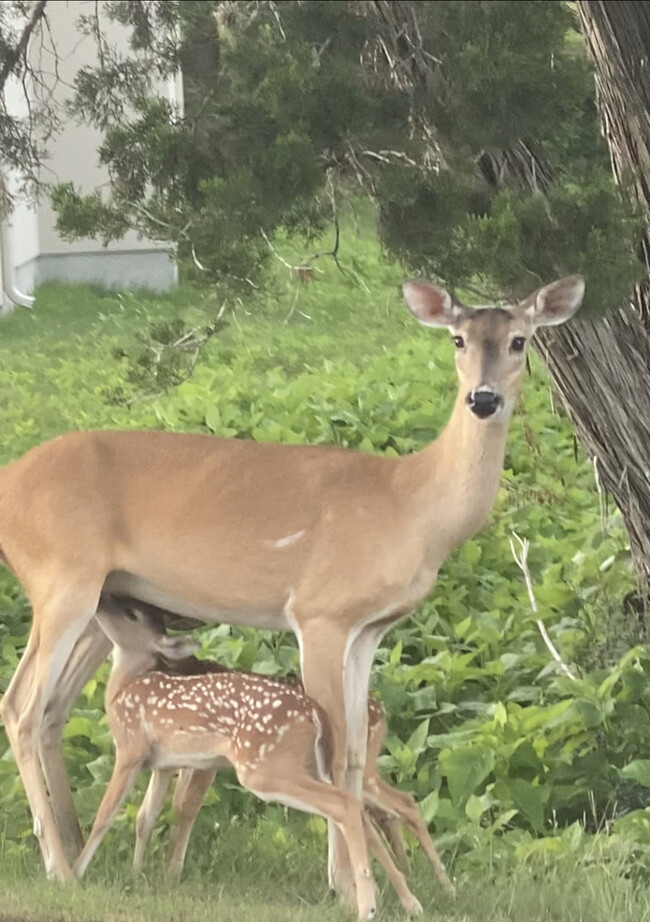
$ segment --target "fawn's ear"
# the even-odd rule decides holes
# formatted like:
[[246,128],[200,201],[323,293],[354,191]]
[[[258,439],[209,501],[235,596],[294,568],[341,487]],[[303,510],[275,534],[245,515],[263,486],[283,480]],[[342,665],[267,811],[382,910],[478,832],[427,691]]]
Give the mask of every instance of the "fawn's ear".
[[537,290],[516,308],[524,313],[527,319],[536,326],[550,326],[562,324],[573,316],[581,305],[585,289],[585,281],[582,275],[572,275],[561,279]]
[[171,660],[180,660],[193,655],[199,648],[200,644],[192,638],[188,637],[175,637],[167,635],[163,635],[159,641],[159,653]]
[[444,289],[423,280],[408,280],[403,283],[402,290],[408,308],[420,323],[426,326],[433,326],[452,327],[456,326],[471,313],[471,309],[462,304]]

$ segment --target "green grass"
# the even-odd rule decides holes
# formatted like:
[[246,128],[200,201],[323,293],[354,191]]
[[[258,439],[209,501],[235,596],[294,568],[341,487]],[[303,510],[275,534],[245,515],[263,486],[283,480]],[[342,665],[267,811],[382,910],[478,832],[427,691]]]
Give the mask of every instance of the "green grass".
[[[106,397],[125,383],[126,363],[113,357],[114,347],[127,348],[135,358],[151,327],[180,317],[188,328],[200,328],[217,317],[224,303],[216,292],[184,288],[163,296],[105,291],[89,286],[44,285],[38,292],[33,310],[19,309],[0,323],[0,417],[5,437],[0,445],[0,463],[5,463],[42,441],[72,429],[124,427],[200,428],[200,424],[180,422],[174,409],[209,385],[211,374],[241,369],[262,394],[267,385],[263,377],[266,370],[281,367],[289,380],[329,361],[359,364],[382,354],[416,331],[416,324],[408,318],[398,296],[399,268],[381,258],[377,243],[368,238],[356,242],[354,266],[371,284],[357,284],[342,276],[331,261],[321,260],[314,284],[300,286],[277,261],[272,263],[264,290],[252,294],[246,301],[230,298],[225,306],[226,328],[204,351],[197,369],[190,383],[152,402],[148,398],[129,407],[113,406]],[[281,251],[290,259],[301,260],[293,242],[285,241]],[[137,388],[126,395],[138,397]]]
[[[24,920],[28,922],[191,922],[203,922],[207,915],[219,922],[339,922],[352,918],[329,897],[324,877],[324,853],[305,856],[290,855],[286,867],[278,854],[271,871],[260,862],[255,869],[238,869],[238,839],[224,847],[229,853],[201,877],[194,873],[177,885],[167,879],[161,867],[150,869],[147,876],[132,877],[126,870],[104,869],[101,876],[93,875],[92,881],[75,887],[46,882],[37,869],[16,874],[0,873],[3,894],[0,909],[0,920]],[[620,867],[597,863],[564,862],[538,869],[524,866],[508,874],[477,873],[476,877],[459,880],[457,897],[454,901],[440,892],[428,867],[418,859],[410,876],[411,887],[424,906],[423,919],[429,922],[646,922],[650,917],[650,895],[620,873]],[[379,919],[388,922],[405,918],[396,898],[379,877]]]

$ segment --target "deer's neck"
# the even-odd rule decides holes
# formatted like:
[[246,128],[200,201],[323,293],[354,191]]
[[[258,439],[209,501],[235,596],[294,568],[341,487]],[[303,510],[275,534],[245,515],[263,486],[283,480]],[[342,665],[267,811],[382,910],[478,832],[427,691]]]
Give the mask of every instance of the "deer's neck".
[[113,652],[113,664],[106,688],[105,699],[108,704],[112,703],[130,683],[153,669],[156,664],[156,656],[149,653],[133,650],[127,650],[115,645]]
[[479,530],[489,515],[495,500],[504,460],[508,423],[507,419],[481,420],[474,416],[465,405],[463,396],[459,393],[449,422],[437,440],[414,457],[412,476],[413,495],[420,508],[416,515],[428,541],[442,561],[450,551]]

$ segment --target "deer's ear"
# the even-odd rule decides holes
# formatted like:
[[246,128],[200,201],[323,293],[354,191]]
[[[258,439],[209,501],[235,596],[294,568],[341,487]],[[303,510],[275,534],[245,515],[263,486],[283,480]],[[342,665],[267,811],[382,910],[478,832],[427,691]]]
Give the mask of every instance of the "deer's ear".
[[574,275],[563,278],[540,289],[527,298],[518,308],[524,312],[528,320],[536,326],[551,326],[563,323],[572,317],[581,305],[585,289],[585,281],[582,275]]
[[171,660],[177,660],[184,659],[194,654],[199,648],[199,643],[192,638],[188,637],[174,637],[167,635],[160,637],[159,651],[162,655]]
[[469,309],[456,300],[444,289],[422,280],[408,280],[403,283],[403,294],[408,308],[420,323],[426,326],[443,327],[454,327],[469,313]]

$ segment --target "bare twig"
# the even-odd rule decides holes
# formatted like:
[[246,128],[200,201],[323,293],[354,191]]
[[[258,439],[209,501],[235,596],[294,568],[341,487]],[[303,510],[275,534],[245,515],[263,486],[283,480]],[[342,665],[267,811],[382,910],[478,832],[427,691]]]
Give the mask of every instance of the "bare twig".
[[[513,531],[513,536],[519,544],[520,550],[518,555],[512,538],[509,539],[512,554],[515,561],[523,573],[532,610],[535,614],[539,613],[534,593],[532,581],[527,561],[529,546],[529,541],[520,537],[517,533]],[[574,682],[578,679],[564,662],[552,641],[542,620],[537,618],[536,623],[542,637],[551,655],[565,675]]]
[[390,164],[396,162],[401,162],[414,168],[421,168],[419,163],[402,151],[384,150],[375,151],[367,149],[360,151],[361,154],[384,164]]
[[[165,221],[153,214],[146,208],[138,202],[132,201],[128,203],[132,209],[144,217],[147,221],[160,227],[168,232],[164,240],[173,240],[175,235],[180,239],[190,240],[189,239],[185,228],[179,231],[169,222]],[[150,227],[148,230],[148,236],[152,236],[153,232]]]
[[592,462],[593,464],[594,478],[599,500],[599,507],[601,522],[601,528],[603,537],[607,537],[608,533],[607,508],[606,495],[605,490],[602,484],[599,471],[599,461],[598,456],[594,454]]
[[[281,256],[270,240],[268,236],[262,228],[260,228],[261,235],[278,261],[289,270],[290,274],[303,284],[306,284],[312,281],[314,272],[318,272],[322,271],[310,265],[308,261],[298,265],[291,264]],[[295,300],[292,308],[289,316],[294,313],[295,305]],[[313,259],[318,257],[311,257]]]
[[271,242],[268,236],[265,232],[263,228],[260,228],[261,235],[269,247],[274,256],[293,274],[298,267],[294,266],[285,260],[278,252],[274,246]]
[[346,146],[345,159],[352,168],[355,174],[355,177],[360,187],[368,194],[371,199],[376,199],[377,195],[376,185],[373,175],[361,161],[358,156],[352,143],[348,142]]
[[334,189],[331,172],[328,174],[328,193],[332,208],[332,218],[334,227],[335,235],[333,247],[330,251],[320,252],[315,254],[311,257],[311,261],[327,256],[331,257],[341,274],[348,279],[352,280],[350,273],[340,264],[338,256],[340,241],[340,229],[337,204]]
[[550,408],[552,415],[556,415],[557,411],[556,410],[554,398],[553,389],[551,385],[548,386],[549,394]]
[[[331,257],[340,273],[348,280],[360,286],[368,295],[371,291],[362,278],[356,273],[351,271],[342,265],[339,259],[339,250],[341,237],[337,203],[331,170],[328,175],[328,194],[332,208],[332,221],[334,228],[334,242],[331,250],[314,253],[299,265],[293,265],[281,256],[262,227],[259,232],[277,260],[290,271],[291,275],[298,278],[303,283],[311,281],[314,272],[322,272],[311,264],[324,257]],[[284,323],[292,316],[296,309],[296,298]]]
[[286,41],[286,35],[282,23],[280,15],[275,2],[272,0],[270,0],[269,7],[272,13],[273,18],[282,37],[283,41],[287,42]]
[[338,257],[340,242],[340,228],[337,203],[332,175],[332,171],[328,171],[328,193],[332,208],[332,217],[335,233],[334,243],[332,250],[318,253],[313,255],[309,261],[314,261],[325,256],[331,257],[341,274],[347,279],[360,285],[368,295],[370,290],[363,280],[359,276],[342,266]]
[[206,272],[206,267],[201,263],[196,254],[194,244],[191,247],[191,254],[193,262],[197,269],[203,272]]
[[34,9],[31,17],[25,26],[16,47],[8,53],[0,72],[0,92],[2,92],[7,80],[18,64],[25,56],[30,39],[34,31],[44,15],[47,0],[39,0]]
[[296,288],[294,295],[293,301],[289,312],[285,318],[283,325],[287,324],[295,312],[299,294],[299,288]]

